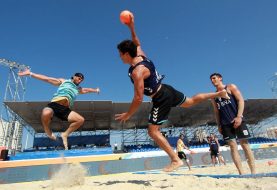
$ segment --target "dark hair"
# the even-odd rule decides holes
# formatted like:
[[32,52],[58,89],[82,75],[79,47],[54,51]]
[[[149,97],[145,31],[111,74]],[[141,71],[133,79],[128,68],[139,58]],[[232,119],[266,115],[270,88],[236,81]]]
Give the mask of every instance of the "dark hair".
[[[80,77],[83,81],[84,79],[84,75],[81,73],[75,73],[74,76]],[[70,78],[73,79],[73,77]]]
[[123,41],[117,45],[118,50],[122,53],[124,54],[124,53],[128,52],[131,57],[133,58],[137,56],[137,45],[131,40],[125,40]]
[[210,79],[214,76],[216,76],[222,78],[222,75],[219,73],[214,73],[210,75]]

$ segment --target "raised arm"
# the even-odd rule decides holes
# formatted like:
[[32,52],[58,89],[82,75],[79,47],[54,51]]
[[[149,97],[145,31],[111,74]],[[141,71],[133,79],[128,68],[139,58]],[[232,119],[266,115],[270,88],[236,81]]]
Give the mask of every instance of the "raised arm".
[[138,57],[140,55],[146,56],[141,47],[141,44],[139,39],[137,35],[136,35],[134,23],[134,17],[132,13],[131,18],[131,22],[128,24],[127,25],[129,28],[131,33],[132,39],[132,40],[137,46],[137,53]]
[[30,71],[30,69],[26,69],[26,70],[18,72],[18,75],[21,76],[31,76],[32,78],[36,78],[36,79],[44,81],[56,86],[58,86],[63,82],[64,82],[65,79],[61,78],[55,78],[46,76],[41,74],[37,74]]

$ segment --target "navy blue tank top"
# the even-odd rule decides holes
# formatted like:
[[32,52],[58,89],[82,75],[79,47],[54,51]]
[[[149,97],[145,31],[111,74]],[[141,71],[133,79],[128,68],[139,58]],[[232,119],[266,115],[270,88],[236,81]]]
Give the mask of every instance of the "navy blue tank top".
[[[217,108],[219,112],[220,120],[220,124],[223,125],[228,125],[232,123],[233,119],[237,116],[238,110],[238,104],[236,99],[235,96],[229,93],[228,94],[230,98],[230,99],[219,98],[215,98],[215,101],[217,105]],[[227,87],[226,85],[225,90]]]
[[211,140],[210,143],[210,149],[213,150],[218,150],[218,146],[215,140]]
[[164,75],[161,75],[157,72],[155,67],[152,61],[143,56],[141,56],[143,59],[144,60],[138,63],[134,66],[131,66],[129,69],[128,74],[133,84],[134,82],[131,76],[133,71],[136,67],[140,65],[144,65],[150,72],[150,76],[146,79],[144,79],[144,94],[148,96],[152,95],[153,94],[157,91],[159,86],[160,86],[161,82],[164,77]]

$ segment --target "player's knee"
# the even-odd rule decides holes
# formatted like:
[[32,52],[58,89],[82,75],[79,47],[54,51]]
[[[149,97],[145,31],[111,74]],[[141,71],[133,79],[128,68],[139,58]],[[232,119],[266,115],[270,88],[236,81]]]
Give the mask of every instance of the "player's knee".
[[246,143],[240,143],[242,148],[244,149],[242,150],[246,150],[250,149],[251,151],[250,144],[249,146],[248,142],[244,142]]
[[148,134],[151,138],[155,138],[157,135],[157,131],[152,129],[150,129],[148,130]]
[[249,145],[248,144],[248,140],[246,139],[240,139],[239,141],[242,146],[244,145],[245,146]]
[[53,111],[50,109],[47,108],[43,109],[41,116],[43,118],[51,118],[53,114]]
[[81,116],[78,120],[78,123],[81,125],[83,125],[84,121],[85,121],[84,117]]
[[148,131],[148,135],[152,138],[153,138],[153,131],[149,129]]

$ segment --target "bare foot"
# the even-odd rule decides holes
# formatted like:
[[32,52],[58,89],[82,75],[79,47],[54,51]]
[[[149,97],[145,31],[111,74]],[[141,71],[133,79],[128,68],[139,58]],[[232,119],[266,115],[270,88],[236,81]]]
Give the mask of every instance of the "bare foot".
[[183,161],[181,160],[179,161],[177,161],[171,162],[171,164],[167,166],[162,170],[165,172],[171,172],[178,169],[180,167],[184,165]]
[[231,99],[230,98],[226,90],[225,89],[221,91],[219,91],[219,97],[227,99]]
[[56,135],[55,137],[54,133],[52,133],[51,136],[48,136],[49,138],[55,141],[57,140]]
[[61,136],[64,146],[65,150],[68,150],[68,145],[67,136],[63,133],[62,132]]

